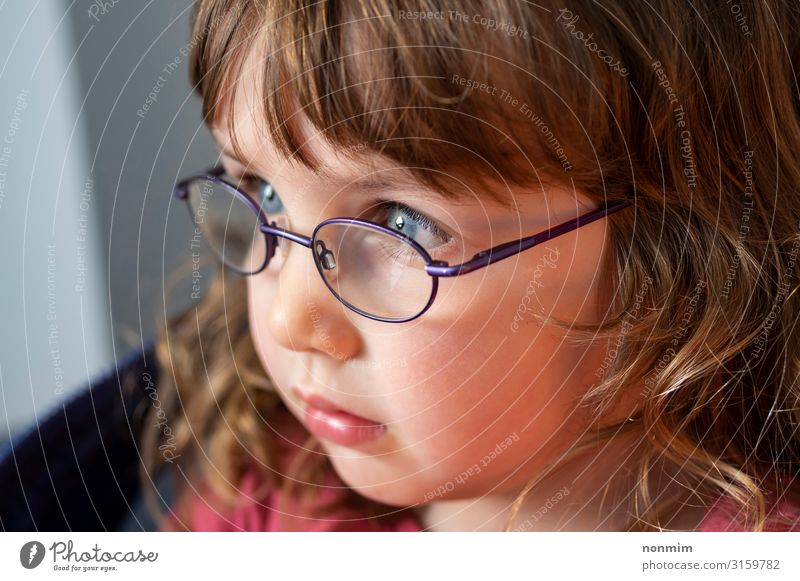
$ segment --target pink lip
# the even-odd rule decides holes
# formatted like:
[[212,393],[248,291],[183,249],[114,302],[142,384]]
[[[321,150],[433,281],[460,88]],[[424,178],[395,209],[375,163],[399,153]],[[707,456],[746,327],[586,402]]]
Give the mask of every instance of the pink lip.
[[315,394],[307,394],[294,386],[293,391],[305,404],[305,424],[309,431],[316,436],[327,439],[344,446],[354,446],[377,439],[386,431],[386,425],[350,413],[339,408],[327,399]]

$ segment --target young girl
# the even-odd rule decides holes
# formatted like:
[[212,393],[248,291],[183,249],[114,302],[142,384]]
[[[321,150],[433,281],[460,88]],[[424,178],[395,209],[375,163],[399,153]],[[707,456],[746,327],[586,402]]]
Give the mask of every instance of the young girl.
[[170,428],[147,431],[148,480],[162,469],[174,485],[175,499],[160,525],[164,530],[786,530],[799,525],[800,421],[800,115],[796,74],[800,18],[790,2],[570,3],[462,0],[458,2],[199,0],[194,19],[190,73],[221,155],[217,168],[179,183],[175,193],[190,208],[197,230],[219,260],[220,271],[197,305],[164,325],[158,341],[160,424]]

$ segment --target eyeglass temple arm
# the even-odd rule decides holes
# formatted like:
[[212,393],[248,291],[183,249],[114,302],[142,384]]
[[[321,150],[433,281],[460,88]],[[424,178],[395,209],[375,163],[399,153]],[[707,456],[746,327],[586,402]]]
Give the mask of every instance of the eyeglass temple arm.
[[558,236],[569,232],[632,205],[633,201],[628,200],[610,205],[606,204],[591,212],[555,226],[550,229],[516,241],[504,243],[476,254],[469,260],[461,264],[455,265],[434,261],[426,267],[426,272],[432,276],[447,277],[462,275],[484,267],[514,255]]

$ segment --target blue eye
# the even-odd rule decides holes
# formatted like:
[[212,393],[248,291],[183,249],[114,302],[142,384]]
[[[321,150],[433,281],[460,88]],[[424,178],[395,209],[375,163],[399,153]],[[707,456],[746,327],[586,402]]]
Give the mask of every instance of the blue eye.
[[257,199],[264,212],[268,215],[272,215],[280,213],[284,211],[283,205],[274,187],[267,181],[259,179],[257,187],[258,191]]
[[285,210],[282,203],[273,185],[265,180],[253,174],[245,174],[238,178],[230,180],[232,184],[244,191],[252,200],[259,204],[266,215],[273,215],[281,213]]
[[404,234],[418,243],[424,248],[429,251],[453,241],[453,239],[437,222],[402,202],[385,200],[380,200],[378,204],[380,218],[378,221],[381,225]]

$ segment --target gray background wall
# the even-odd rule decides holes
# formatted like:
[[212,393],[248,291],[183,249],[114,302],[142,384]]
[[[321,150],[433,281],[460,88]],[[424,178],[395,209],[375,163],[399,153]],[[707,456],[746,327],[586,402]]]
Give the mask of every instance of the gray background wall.
[[[171,187],[179,176],[201,170],[215,160],[214,146],[201,122],[199,100],[189,92],[185,54],[192,44],[189,28],[191,0],[150,1],[142,0],[48,0],[36,2],[0,1],[0,286],[0,442],[50,410],[153,333],[156,317],[164,317],[164,278],[186,259],[192,226],[185,209],[171,199]],[[168,313],[184,306],[179,296],[165,307]],[[146,112],[145,105],[154,87],[159,89]]]

